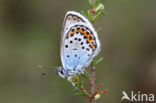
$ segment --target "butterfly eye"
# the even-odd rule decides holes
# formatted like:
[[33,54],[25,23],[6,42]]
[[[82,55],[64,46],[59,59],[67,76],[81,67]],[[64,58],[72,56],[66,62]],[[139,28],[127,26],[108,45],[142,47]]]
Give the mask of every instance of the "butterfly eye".
[[62,69],[60,72],[63,76],[64,73]]

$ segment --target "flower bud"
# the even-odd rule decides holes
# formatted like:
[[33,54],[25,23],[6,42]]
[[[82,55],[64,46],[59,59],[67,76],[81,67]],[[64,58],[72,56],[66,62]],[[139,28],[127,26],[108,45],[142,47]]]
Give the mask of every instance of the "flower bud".
[[103,11],[104,10],[104,6],[101,2],[96,8],[96,12],[99,11]]
[[95,96],[95,100],[99,99],[101,96],[100,94],[96,94]]

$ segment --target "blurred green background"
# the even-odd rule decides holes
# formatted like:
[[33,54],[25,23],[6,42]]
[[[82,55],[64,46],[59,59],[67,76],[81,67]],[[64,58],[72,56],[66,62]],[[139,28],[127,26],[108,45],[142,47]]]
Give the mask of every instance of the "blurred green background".
[[[81,103],[87,103],[87,100],[83,97],[73,96],[73,87],[67,80],[59,77],[53,72],[49,73],[45,78],[42,78],[41,74],[43,70],[38,68],[37,65],[46,65],[61,66],[60,53],[59,49],[60,45],[61,28],[64,17],[67,11],[72,10],[80,12],[82,10],[87,10],[88,7],[84,0],[0,0],[0,103]],[[142,93],[156,93],[156,4],[156,0],[104,0],[101,2],[105,4],[105,9],[109,14],[106,16],[101,16],[95,24],[96,28],[100,26],[103,28],[99,35],[100,40],[102,45],[102,49],[99,56],[105,57],[104,59],[96,68],[96,84],[100,83],[104,83],[104,89],[110,90],[97,101],[99,103],[119,103],[121,99],[123,89],[128,93],[131,91],[139,91]]]

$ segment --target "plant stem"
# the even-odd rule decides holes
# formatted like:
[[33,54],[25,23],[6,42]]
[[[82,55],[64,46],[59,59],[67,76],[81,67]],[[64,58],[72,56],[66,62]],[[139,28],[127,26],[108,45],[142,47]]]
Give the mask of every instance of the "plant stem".
[[94,5],[96,1],[97,0],[92,0],[92,5],[94,8]]
[[[95,94],[94,96],[95,92],[95,65],[94,67],[91,63],[91,74],[90,87],[90,96],[89,103],[95,103]],[[94,12],[92,12],[94,8],[94,3],[95,5],[96,0],[92,0],[92,8],[91,13],[93,17]],[[91,23],[93,23],[92,20]]]
[[[91,63],[91,74],[90,87],[90,96],[89,103],[95,103],[95,94],[94,96],[95,92],[95,65],[94,67]],[[92,12],[94,8],[94,5],[96,0],[92,0],[92,10],[91,11],[92,17],[94,13]],[[91,23],[93,23],[92,20]]]
[[95,95],[94,97],[95,89],[95,68],[92,64],[91,67],[91,74],[90,87],[90,98],[89,103],[95,103]]

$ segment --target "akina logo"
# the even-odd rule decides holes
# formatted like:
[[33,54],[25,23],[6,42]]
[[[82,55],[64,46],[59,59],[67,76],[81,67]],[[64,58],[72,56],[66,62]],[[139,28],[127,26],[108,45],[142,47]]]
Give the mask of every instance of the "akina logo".
[[138,102],[136,101],[140,102],[138,101],[144,102],[142,101],[146,102],[144,101],[150,102],[154,102],[154,94],[150,93],[152,94],[148,94],[142,93],[139,91],[137,92],[131,91],[129,95],[124,91],[122,93],[123,95],[121,99],[121,101],[126,100],[130,101],[134,101]]

